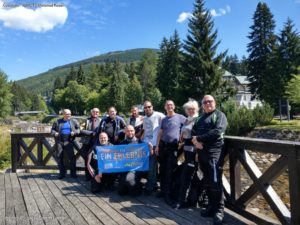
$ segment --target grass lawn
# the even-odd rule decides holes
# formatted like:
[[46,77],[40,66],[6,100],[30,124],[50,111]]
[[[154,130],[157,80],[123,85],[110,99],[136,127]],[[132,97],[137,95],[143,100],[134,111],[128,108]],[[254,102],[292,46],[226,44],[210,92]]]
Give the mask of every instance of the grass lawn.
[[285,121],[287,120],[282,121],[273,119],[270,125],[261,127],[258,128],[268,129],[285,130],[287,130],[300,131],[300,120],[295,120]]

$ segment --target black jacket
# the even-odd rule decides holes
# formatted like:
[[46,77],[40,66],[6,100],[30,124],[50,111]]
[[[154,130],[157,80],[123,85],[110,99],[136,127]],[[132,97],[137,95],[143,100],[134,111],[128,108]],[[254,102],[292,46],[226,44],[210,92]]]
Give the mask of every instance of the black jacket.
[[197,136],[198,141],[203,143],[203,145],[204,149],[217,148],[222,147],[224,143],[224,135],[227,125],[227,119],[224,113],[216,109],[216,110],[210,113],[205,113],[200,116],[199,117],[193,127],[192,134],[193,136]]

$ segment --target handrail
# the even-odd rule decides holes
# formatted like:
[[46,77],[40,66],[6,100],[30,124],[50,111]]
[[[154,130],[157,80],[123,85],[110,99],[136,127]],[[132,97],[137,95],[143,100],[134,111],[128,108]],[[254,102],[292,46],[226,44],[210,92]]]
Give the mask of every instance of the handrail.
[[[298,211],[300,207],[300,142],[262,139],[243,137],[225,136],[226,147],[229,157],[230,183],[230,187],[224,187],[227,198],[227,206],[238,213],[260,224],[270,224],[266,218],[260,218],[257,214],[249,212],[245,208],[258,194],[262,195],[282,225],[283,224],[287,224],[300,225],[300,215]],[[290,205],[291,211],[287,208],[275,191],[272,186],[272,182],[286,170],[288,170],[288,177],[290,197]],[[258,167],[248,153],[249,150],[256,152],[269,153],[279,155],[278,159],[264,172],[260,171]],[[242,195],[241,192],[241,166],[242,166],[251,179],[253,183]]]
[[[259,194],[263,196],[278,219],[281,224],[300,225],[300,213],[297,212],[300,208],[300,142],[259,139],[245,137],[225,136],[225,148],[228,152],[229,170],[229,181],[224,180],[224,192],[226,196],[226,206],[245,217],[260,224],[272,224],[269,219],[265,217],[261,217],[256,213],[246,210],[246,206]],[[54,138],[50,133],[11,133],[11,146],[12,172],[16,172],[17,169],[58,169],[57,165],[48,165],[51,157],[57,162],[55,146],[49,143],[48,138]],[[290,211],[285,205],[272,187],[272,182],[287,169],[288,171],[288,176],[290,199]],[[249,154],[249,149],[253,152],[272,153],[280,156],[265,172],[261,172]],[[241,183],[242,173],[241,166],[252,180],[253,184],[241,195]],[[78,160],[82,155],[80,145],[75,141],[76,157]],[[32,160],[32,165],[26,165],[26,158]],[[33,138],[31,142],[25,140],[29,138]],[[82,166],[77,169],[84,169]],[[36,154],[32,153],[36,150]]]

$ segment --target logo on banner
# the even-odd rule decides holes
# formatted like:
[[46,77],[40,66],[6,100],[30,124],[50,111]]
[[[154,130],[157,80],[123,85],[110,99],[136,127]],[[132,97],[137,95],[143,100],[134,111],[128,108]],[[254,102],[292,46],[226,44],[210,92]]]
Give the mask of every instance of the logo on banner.
[[100,173],[113,173],[117,172],[140,171],[147,171],[149,168],[149,149],[148,144],[144,143],[139,144],[120,145],[112,146],[97,146],[96,149],[97,150],[98,168]]

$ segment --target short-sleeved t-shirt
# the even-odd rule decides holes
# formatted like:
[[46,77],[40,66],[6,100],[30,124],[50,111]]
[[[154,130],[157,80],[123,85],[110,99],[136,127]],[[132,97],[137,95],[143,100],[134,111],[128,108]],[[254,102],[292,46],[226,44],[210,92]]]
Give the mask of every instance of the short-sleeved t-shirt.
[[162,113],[154,111],[152,115],[150,116],[144,116],[144,120],[143,125],[144,133],[142,141],[147,143],[149,142],[154,146],[156,145],[157,137],[162,119],[166,116]]
[[161,139],[161,140],[167,143],[177,143],[179,140],[181,129],[183,125],[184,125],[186,121],[186,117],[180,114],[176,114],[172,116],[167,116],[162,120],[161,127],[162,131],[163,129],[163,133]]

